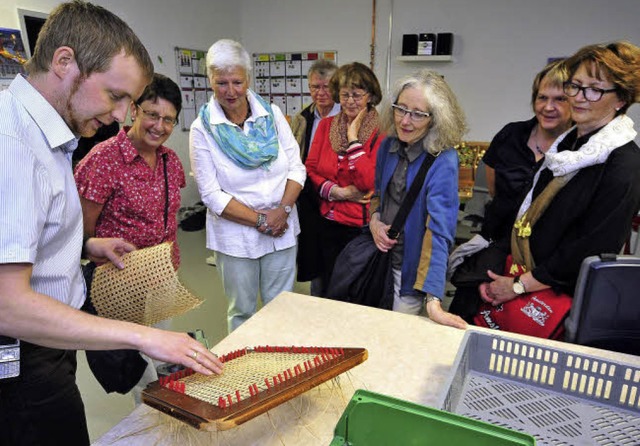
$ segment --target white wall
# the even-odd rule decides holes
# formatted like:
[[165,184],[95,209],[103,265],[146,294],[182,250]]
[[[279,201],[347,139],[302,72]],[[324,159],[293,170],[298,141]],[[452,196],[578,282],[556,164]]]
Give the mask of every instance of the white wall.
[[[466,112],[470,127],[468,138],[474,140],[489,140],[508,121],[528,119],[532,114],[529,103],[531,83],[535,74],[545,65],[549,57],[568,56],[584,45],[626,38],[636,44],[640,44],[640,2],[636,0],[505,0],[377,0],[376,64],[374,68],[384,89],[387,83],[386,59],[389,52],[389,16],[393,16],[391,46],[390,83],[403,75],[422,68],[434,69],[444,75],[458,96]],[[267,1],[243,0],[241,19],[244,43],[250,52],[289,51],[326,48],[338,50],[339,63],[347,63],[355,60],[368,64],[370,57],[372,0],[327,0],[320,2],[293,0],[275,0]],[[401,53],[402,35],[423,32],[454,32],[454,61],[449,63],[411,63],[395,61]],[[631,117],[640,122],[640,105],[631,108]]]
[[[417,69],[429,67],[443,74],[458,96],[466,112],[470,126],[469,140],[489,140],[507,122],[529,118],[531,114],[529,103],[531,81],[535,73],[544,66],[548,57],[567,56],[586,44],[623,39],[640,45],[640,2],[636,0],[432,0],[377,0],[375,70],[384,88],[387,83],[387,54],[391,54],[390,81]],[[358,61],[369,64],[372,24],[373,0],[237,0],[232,2],[221,0],[94,0],[122,16],[136,31],[149,50],[159,72],[175,78],[176,70],[173,54],[174,46],[207,49],[217,39],[225,37],[241,40],[249,52],[298,51],[322,49],[337,50],[339,63]],[[395,61],[401,50],[402,34],[422,32],[454,32],[454,61],[450,63],[408,63]],[[19,28],[16,7],[47,12],[57,4],[58,0],[3,0],[0,9],[0,26]],[[177,129],[168,144],[177,151],[188,171],[188,134]],[[192,178],[182,196],[185,206],[199,200]],[[636,105],[629,111],[633,119],[640,123],[640,106]],[[393,13],[393,32],[389,49],[389,19]]]

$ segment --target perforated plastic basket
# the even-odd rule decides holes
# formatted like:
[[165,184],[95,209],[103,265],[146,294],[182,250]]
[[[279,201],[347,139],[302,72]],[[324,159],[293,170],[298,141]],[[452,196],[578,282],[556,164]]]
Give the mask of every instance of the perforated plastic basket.
[[453,373],[441,398],[441,409],[457,414],[528,433],[535,437],[538,445],[608,445],[640,446],[640,368],[616,362],[538,344],[470,330],[466,333],[454,364]]

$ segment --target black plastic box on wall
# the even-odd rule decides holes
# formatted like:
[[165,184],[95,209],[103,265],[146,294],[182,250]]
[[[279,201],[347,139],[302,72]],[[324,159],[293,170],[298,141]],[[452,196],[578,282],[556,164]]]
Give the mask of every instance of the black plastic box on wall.
[[404,34],[402,44],[402,55],[417,55],[418,45],[418,34]]
[[453,33],[438,33],[436,43],[436,55],[452,55],[453,39]]

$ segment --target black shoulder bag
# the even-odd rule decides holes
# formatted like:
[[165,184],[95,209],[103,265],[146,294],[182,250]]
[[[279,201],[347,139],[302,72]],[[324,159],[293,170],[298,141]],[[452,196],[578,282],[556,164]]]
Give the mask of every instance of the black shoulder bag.
[[[327,297],[347,302],[385,309],[392,309],[393,303],[393,284],[390,252],[385,253],[377,249],[368,226],[362,234],[358,236],[348,243],[337,258],[327,291]],[[393,239],[397,239],[403,229],[407,217],[422,187],[428,171],[435,159],[433,155],[427,154],[388,232],[388,236]]]

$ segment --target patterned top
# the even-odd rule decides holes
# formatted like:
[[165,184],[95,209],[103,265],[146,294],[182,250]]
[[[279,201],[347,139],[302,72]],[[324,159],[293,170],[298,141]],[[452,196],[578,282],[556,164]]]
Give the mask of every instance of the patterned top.
[[[76,168],[75,177],[79,194],[85,199],[105,205],[96,223],[95,233],[96,237],[120,237],[140,248],[153,246],[165,241],[174,241],[174,264],[177,269],[180,263],[179,249],[177,243],[177,220],[176,215],[180,205],[180,189],[185,187],[185,177],[182,165],[175,152],[164,146],[160,146],[157,150],[158,157],[155,169],[151,168],[139,154],[127,136],[128,127],[124,127],[117,135],[95,146]],[[164,164],[162,154],[167,154],[167,175],[169,187],[169,197],[168,218],[166,232],[164,227],[165,193]]]
[[71,154],[77,143],[75,136],[58,113],[24,77],[18,75],[7,90],[0,93],[0,196],[0,264],[19,263],[28,263],[33,265],[30,284],[34,291],[44,294],[75,308],[80,308],[85,301],[85,286],[79,265],[82,246],[82,213],[71,170]]

